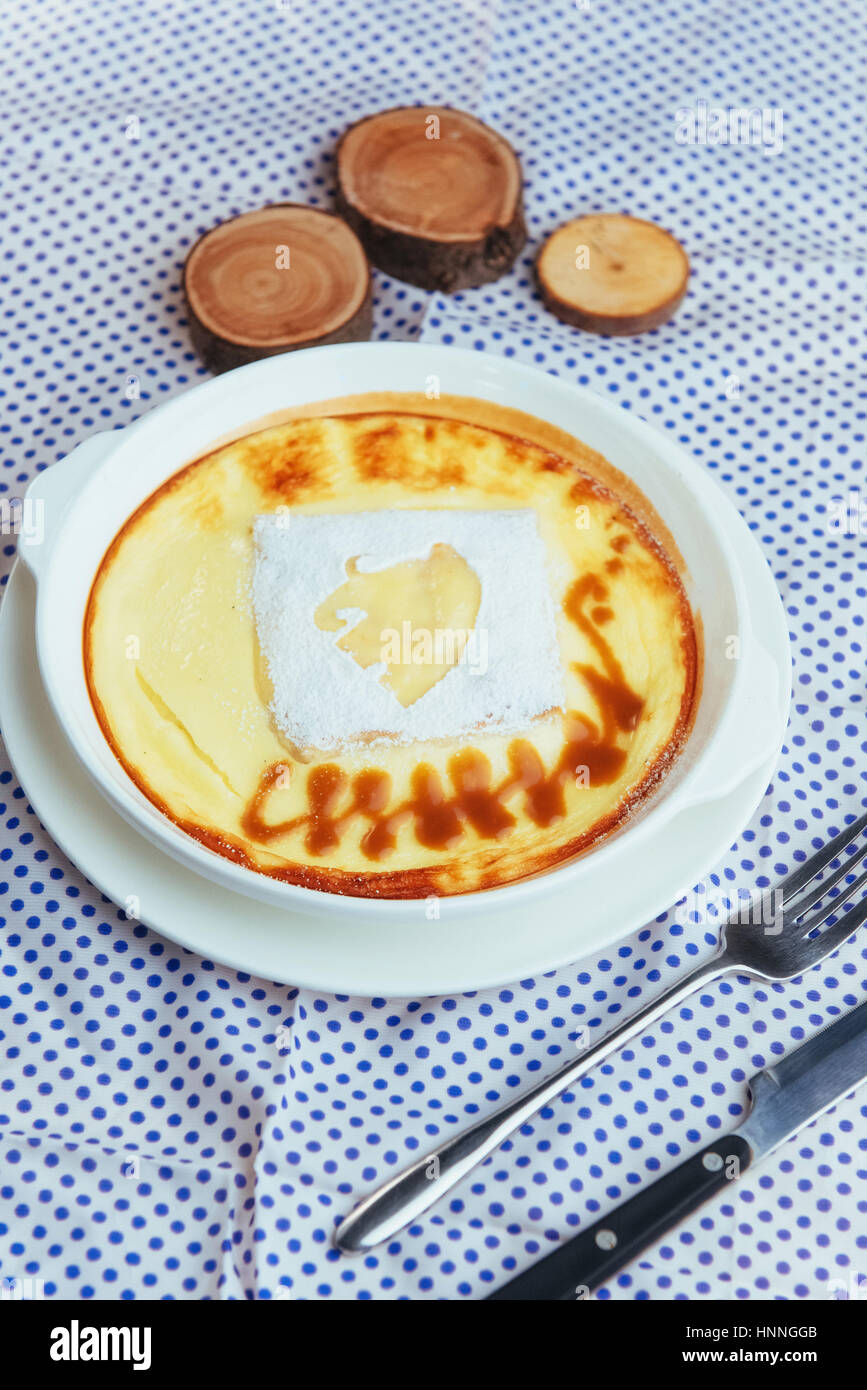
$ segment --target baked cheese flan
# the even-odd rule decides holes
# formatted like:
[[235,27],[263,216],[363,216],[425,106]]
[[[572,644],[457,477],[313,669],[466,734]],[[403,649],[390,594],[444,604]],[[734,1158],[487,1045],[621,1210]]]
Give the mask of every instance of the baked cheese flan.
[[634,813],[672,767],[690,729],[700,677],[699,628],[686,597],[677,550],[657,514],[631,482],[578,440],[521,412],[468,399],[384,394],[327,402],[271,417],[241,437],[226,439],[170,477],[125,523],[103,558],[91,589],[83,635],[85,669],[94,710],[113,752],[142,792],[185,833],[248,869],[311,888],[364,897],[423,898],[493,888],[548,869],[592,847]]

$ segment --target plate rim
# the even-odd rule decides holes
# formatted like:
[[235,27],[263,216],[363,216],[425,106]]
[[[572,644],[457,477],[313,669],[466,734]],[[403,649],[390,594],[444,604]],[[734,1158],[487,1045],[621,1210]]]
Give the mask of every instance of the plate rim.
[[[16,559],[0,609],[0,654],[10,647],[7,669],[19,669],[22,679],[0,684],[0,730],[14,769],[41,823],[64,854],[111,902],[122,903],[125,896],[114,879],[108,850],[117,834],[132,835],[140,858],[159,879],[180,875],[192,885],[193,900],[205,915],[209,897],[240,919],[260,917],[268,928],[300,924],[314,939],[313,956],[296,971],[275,960],[273,944],[250,955],[209,939],[207,921],[174,920],[162,910],[143,912],[140,920],[157,932],[194,953],[258,977],[331,993],[402,998],[461,993],[500,986],[572,965],[621,941],[677,901],[677,893],[667,893],[664,902],[645,901],[591,940],[576,939],[573,947],[546,954],[535,931],[529,936],[522,965],[462,973],[461,960],[437,964],[442,973],[421,978],[413,968],[411,952],[396,961],[392,953],[385,966],[377,965],[375,976],[366,969],[345,971],[327,947],[328,929],[338,924],[286,908],[279,908],[222,888],[166,855],[118,816],[79,762],[51,711],[31,639],[15,650],[16,624],[32,634],[37,589],[31,573]],[[765,763],[720,799],[684,809],[683,815],[706,818],[717,833],[708,833],[700,861],[680,884],[681,892],[704,877],[721,858],[759,803],[779,757],[779,747]],[[46,777],[47,792],[29,790],[39,779],[34,766],[46,738],[33,702],[19,697],[28,663],[27,679],[36,679],[49,717],[74,769],[72,797],[64,794],[56,762]],[[779,594],[775,613],[765,613],[760,637],[767,649],[790,665],[789,639]],[[101,822],[101,839],[79,845],[75,835],[83,823],[75,814],[76,797],[83,791]],[[527,923],[550,912],[552,899],[518,905]],[[376,923],[357,923],[376,960]],[[754,566],[766,564],[751,535],[748,556]],[[463,923],[462,933],[479,932],[481,919]],[[277,954],[291,956],[294,942],[287,940]],[[408,934],[414,927],[403,925],[399,930]]]

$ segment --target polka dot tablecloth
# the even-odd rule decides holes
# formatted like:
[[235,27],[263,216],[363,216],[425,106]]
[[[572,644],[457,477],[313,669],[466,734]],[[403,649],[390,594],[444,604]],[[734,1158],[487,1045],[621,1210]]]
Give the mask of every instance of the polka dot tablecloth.
[[[166,0],[121,7],[25,0],[3,19],[0,141],[6,192],[0,310],[3,328],[0,497],[19,497],[28,479],[97,429],[115,428],[206,375],[193,354],[179,294],[179,266],[193,239],[222,216],[283,198],[330,205],[335,137],[350,120],[387,105],[441,100],[476,110],[509,136],[524,161],[530,245],[514,272],[494,286],[441,300],[376,275],[376,337],[435,339],[517,357],[616,399],[691,450],[739,507],[771,565],[791,624],[796,697],[782,761],[761,807],[695,901],[770,884],[865,806],[865,530],[856,505],[839,524],[839,498],[864,500],[866,179],[861,134],[867,41],[861,11],[844,0],[771,6],[588,0],[577,3],[334,3]],[[0,1277],[38,1280],[47,1299],[475,1299],[735,1122],[745,1103],[747,1077],[865,997],[864,938],[794,983],[771,988],[735,978],[705,990],[543,1112],[439,1208],[398,1240],[359,1261],[339,1257],[329,1244],[335,1220],[374,1184],[571,1055],[577,1029],[603,1030],[709,953],[713,930],[702,912],[671,910],[605,956],[503,989],[417,1001],[332,997],[252,978],[186,952],[123,916],[55,849],[5,762],[0,771],[0,912],[4,928],[0,1006]],[[853,1288],[866,1272],[865,1094],[847,1100],[593,1295],[600,1299],[824,1299]],[[541,238],[569,214],[623,209],[664,223],[685,242],[695,274],[676,321],[637,340],[602,340],[567,330],[544,312],[531,286],[530,263]],[[711,107],[755,106],[783,113],[783,147],[678,144],[675,113],[704,100]],[[0,536],[3,583],[14,558],[14,536]]]

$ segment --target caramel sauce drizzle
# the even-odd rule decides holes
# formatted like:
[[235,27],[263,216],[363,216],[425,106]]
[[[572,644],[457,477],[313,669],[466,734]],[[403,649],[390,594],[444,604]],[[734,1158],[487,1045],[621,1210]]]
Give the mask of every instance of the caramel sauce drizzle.
[[[589,640],[602,668],[574,663],[598,702],[602,717],[601,727],[573,710],[564,717],[565,740],[554,766],[547,770],[533,742],[516,738],[508,748],[509,773],[495,785],[490,761],[479,749],[466,748],[452,756],[447,767],[450,789],[446,789],[436,768],[421,762],[413,769],[408,797],[389,810],[393,779],[382,769],[367,768],[351,777],[336,764],[323,764],[310,770],[306,783],[307,811],[281,822],[267,822],[265,813],[270,795],[293,772],[281,761],[267,768],[241,819],[244,833],[264,845],[303,826],[305,850],[318,857],[337,847],[348,824],[358,817],[370,822],[361,839],[361,850],[369,861],[383,861],[395,848],[398,829],[411,818],[416,841],[425,848],[441,851],[456,847],[470,826],[481,839],[499,841],[509,834],[517,820],[505,802],[521,793],[524,813],[541,829],[566,817],[565,788],[582,774],[591,786],[611,784],[620,776],[628,751],[618,745],[618,736],[635,731],[644,702],[628,685],[622,667],[598,627],[614,616],[607,606],[608,589],[600,577],[591,573],[573,582],[563,602],[564,612]],[[621,552],[629,537],[618,537],[611,547]],[[622,564],[618,559],[607,563],[609,572]],[[588,617],[586,604],[594,605]]]

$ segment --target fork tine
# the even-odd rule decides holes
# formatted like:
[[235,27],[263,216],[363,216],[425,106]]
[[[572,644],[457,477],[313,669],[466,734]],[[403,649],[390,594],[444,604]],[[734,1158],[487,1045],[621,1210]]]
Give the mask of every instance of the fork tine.
[[792,899],[784,900],[784,909],[789,920],[794,922],[822,898],[843,878],[858,867],[867,852],[867,843],[859,847],[837,867],[829,871],[827,876],[805,892]]
[[864,814],[834,837],[824,846],[778,884],[777,888],[783,893],[783,903],[784,907],[824,868],[844,851],[847,846],[867,828],[867,814]]
[[852,884],[845,886],[835,898],[824,904],[805,920],[798,923],[796,930],[798,936],[806,937],[826,920],[833,913],[842,909],[845,904],[853,899],[858,892],[867,884],[867,871],[864,871]]
[[820,936],[801,943],[799,949],[804,951],[804,955],[798,967],[798,975],[820,962],[835,949],[857,931],[867,918],[867,895],[857,906],[844,915],[842,919]]

